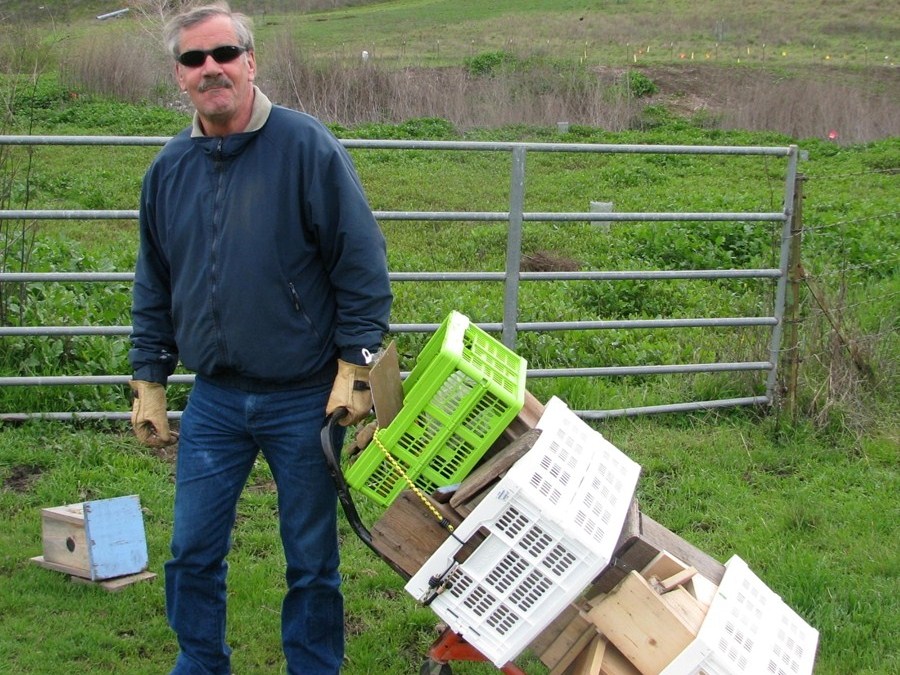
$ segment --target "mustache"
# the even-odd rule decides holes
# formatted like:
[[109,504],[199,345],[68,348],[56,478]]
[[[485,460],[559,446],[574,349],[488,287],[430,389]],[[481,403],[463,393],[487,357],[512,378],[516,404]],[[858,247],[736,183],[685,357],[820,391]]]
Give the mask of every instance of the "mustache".
[[232,88],[233,84],[229,78],[222,76],[217,77],[205,80],[199,85],[198,90],[201,93],[213,88]]

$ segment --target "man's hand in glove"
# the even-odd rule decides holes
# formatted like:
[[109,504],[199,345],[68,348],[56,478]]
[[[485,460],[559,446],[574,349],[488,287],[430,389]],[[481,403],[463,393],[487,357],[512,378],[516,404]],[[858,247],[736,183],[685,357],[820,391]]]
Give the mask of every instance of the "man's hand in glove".
[[371,412],[373,401],[369,384],[369,366],[357,365],[339,359],[337,375],[326,407],[326,415],[330,415],[341,407],[346,408],[347,414],[338,421],[341,426],[348,426],[357,423],[362,420]]
[[163,447],[174,444],[177,440],[177,433],[171,432],[169,426],[167,418],[167,409],[165,388],[162,384],[140,380],[131,380],[129,384],[134,393],[134,400],[131,418],[132,425],[135,435],[142,444],[152,447]]

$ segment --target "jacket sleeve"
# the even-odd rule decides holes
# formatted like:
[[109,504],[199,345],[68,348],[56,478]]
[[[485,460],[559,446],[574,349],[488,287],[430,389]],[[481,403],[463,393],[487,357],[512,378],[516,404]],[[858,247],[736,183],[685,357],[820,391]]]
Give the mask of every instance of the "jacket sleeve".
[[389,282],[385,239],[372,212],[350,156],[337,140],[323,126],[317,160],[318,166],[311,174],[316,185],[308,186],[309,194],[316,195],[310,204],[311,218],[317,233],[321,253],[335,294],[336,306],[336,328],[334,341],[341,359],[353,363],[363,363],[361,349],[378,350],[388,329],[392,295]]
[[156,224],[154,205],[151,196],[152,175],[149,171],[142,186],[139,216],[140,240],[133,287],[131,348],[129,356],[134,378],[165,384],[169,375],[173,373],[178,361],[171,310],[171,288],[168,264]]

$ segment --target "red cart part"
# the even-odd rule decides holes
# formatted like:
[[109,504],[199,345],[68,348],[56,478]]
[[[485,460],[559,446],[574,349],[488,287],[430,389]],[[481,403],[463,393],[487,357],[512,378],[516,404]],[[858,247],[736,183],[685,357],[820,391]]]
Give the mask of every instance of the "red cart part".
[[[428,653],[428,658],[436,664],[445,664],[451,661],[461,661],[486,662],[487,660],[477,649],[448,627],[432,645]],[[527,675],[511,662],[501,668],[500,672],[510,675]]]

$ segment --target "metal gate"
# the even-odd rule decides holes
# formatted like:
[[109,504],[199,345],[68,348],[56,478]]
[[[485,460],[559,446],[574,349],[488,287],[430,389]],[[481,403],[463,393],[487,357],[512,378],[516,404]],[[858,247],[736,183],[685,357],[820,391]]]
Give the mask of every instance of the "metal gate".
[[[769,404],[774,400],[787,285],[787,277],[799,153],[796,146],[766,147],[438,141],[342,140],[344,147],[360,150],[414,150],[507,153],[511,158],[508,211],[375,211],[378,221],[481,221],[506,223],[506,269],[501,272],[391,272],[392,283],[490,281],[504,284],[502,316],[495,322],[478,323],[483,329],[500,333],[503,343],[515,350],[522,331],[610,330],[770,326],[767,360],[742,362],[674,363],[612,367],[594,364],[573,368],[529,369],[528,378],[621,376],[756,371],[765,377],[765,395],[602,410],[579,410],[581,417],[592,419],[737,406]],[[600,215],[595,211],[531,212],[525,210],[526,159],[535,153],[765,156],[785,159],[782,209],[769,212],[605,212]],[[530,222],[602,221],[611,222],[675,222],[682,221],[773,222],[780,228],[778,267],[758,269],[731,269],[521,272],[523,226]],[[668,318],[606,321],[593,318],[576,321],[520,322],[519,294],[521,282],[702,279],[726,279],[733,278],[770,280],[774,285],[774,301],[771,315],[706,318]],[[168,137],[134,137],[0,136],[0,145],[162,146]],[[137,210],[86,210],[0,209],[0,220],[137,220]],[[11,272],[0,268],[0,283],[132,282],[133,272]],[[0,343],[25,336],[69,336],[100,335],[122,340],[130,334],[130,326],[0,326]],[[131,380],[128,372],[97,375],[55,375],[20,377],[0,377],[0,392],[7,387],[36,387],[80,385],[121,386]],[[0,421],[32,418],[57,419],[127,419],[127,412],[68,411],[52,412],[0,410]],[[439,324],[391,323],[391,333],[433,332]],[[193,375],[173,375],[170,383],[191,383]]]

